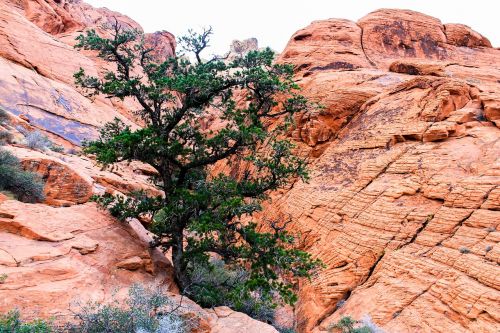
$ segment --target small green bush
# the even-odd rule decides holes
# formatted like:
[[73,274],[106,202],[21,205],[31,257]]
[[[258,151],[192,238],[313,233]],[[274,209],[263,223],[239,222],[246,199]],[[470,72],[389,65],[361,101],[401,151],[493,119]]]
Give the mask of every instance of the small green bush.
[[209,261],[209,266],[201,264],[191,268],[190,275],[193,284],[187,288],[187,294],[190,298],[203,307],[207,308],[211,308],[219,306],[227,306],[236,311],[244,313],[255,319],[269,324],[273,326],[281,333],[296,333],[295,328],[282,326],[275,320],[276,307],[282,303],[276,303],[276,298],[266,297],[267,293],[263,293],[258,290],[248,293],[244,291],[247,286],[250,278],[248,271],[240,267],[233,267],[226,265],[224,261],[219,259],[213,259]]
[[13,140],[13,135],[9,132],[4,130],[0,130],[0,145],[4,145],[12,142]]
[[335,332],[340,330],[341,333],[383,333],[383,330],[376,326],[372,321],[370,316],[366,315],[360,320],[356,320],[349,316],[345,316],[340,319],[337,323],[330,326],[329,328],[329,332]]
[[459,248],[459,252],[463,254],[467,254],[471,252],[470,251],[467,247],[463,246]]
[[4,123],[8,123],[10,120],[9,114],[2,108],[0,108],[0,124]]
[[124,301],[115,300],[110,304],[104,304],[92,302],[82,306],[80,311],[76,314],[77,324],[70,324],[66,326],[65,331],[72,333],[100,333],[105,332],[128,333],[183,333],[189,331],[190,325],[181,316],[176,313],[176,310],[179,305],[174,303],[171,299],[164,295],[161,289],[157,288],[146,288],[140,285],[136,284],[129,289],[129,297]]
[[49,140],[47,136],[38,131],[34,131],[27,133],[25,136],[26,144],[29,148],[34,149],[41,150],[45,150],[51,147],[53,143]]
[[0,150],[0,190],[5,190],[13,193],[18,200],[31,203],[43,201],[44,197],[43,190],[44,192],[44,183],[37,174],[30,172],[24,171],[18,159],[9,152],[4,150]]
[[23,322],[20,317],[20,314],[18,310],[14,310],[4,315],[0,314],[0,333],[47,333],[54,332],[50,324],[44,321],[40,320],[36,320],[29,322]]
[[242,312],[257,320],[273,324],[276,305],[273,299],[264,297],[258,290],[248,295],[244,290],[246,281],[250,278],[248,272],[241,268],[230,268],[221,260],[211,260],[209,266],[200,264],[192,268],[190,274],[193,284],[188,288],[187,293],[188,296],[203,307],[209,308],[219,306],[227,306],[236,311]]
[[282,327],[275,325],[273,325],[276,329],[278,332],[283,333],[297,333],[297,331],[293,328],[286,327]]
[[94,302],[86,303],[75,315],[77,323],[67,323],[57,327],[42,320],[36,320],[29,322],[22,322],[18,309],[4,315],[0,315],[0,333],[103,333],[107,332],[112,333],[188,333],[193,325],[177,313],[180,304],[176,304],[158,288],[148,288],[138,285],[133,285],[129,290],[129,297],[122,301],[115,299],[109,304]]
[[64,151],[64,147],[59,145],[53,144],[50,146],[50,150],[55,151],[53,152],[63,153]]

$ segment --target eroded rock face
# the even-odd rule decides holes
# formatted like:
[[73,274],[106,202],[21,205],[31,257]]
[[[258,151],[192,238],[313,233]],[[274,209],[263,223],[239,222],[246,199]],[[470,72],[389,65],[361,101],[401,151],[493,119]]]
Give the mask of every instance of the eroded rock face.
[[363,51],[361,43],[361,37],[362,29],[355,23],[347,20],[333,19],[323,21],[316,21],[307,27],[298,31],[292,36],[285,49],[280,55],[279,61],[293,64],[297,72],[303,72],[308,73],[329,70],[351,70],[362,67],[370,67],[370,62],[366,57]]
[[473,30],[469,27],[465,25],[461,24],[445,24],[444,26],[447,43],[457,46],[470,47],[470,48],[481,47],[487,47],[491,48],[492,46],[488,39],[477,32]]
[[[28,119],[33,126],[59,137],[69,144],[80,145],[82,140],[96,138],[99,127],[117,117],[132,126],[136,126],[137,120],[131,111],[138,109],[137,104],[129,98],[124,101],[114,100],[98,97],[93,100],[84,97],[79,90],[74,87],[74,73],[83,67],[89,75],[99,75],[109,68],[108,64],[97,58],[95,53],[88,51],[77,51],[73,47],[76,43],[75,38],[85,29],[95,29],[102,34],[107,32],[102,27],[117,20],[122,26],[142,30],[138,24],[126,16],[104,9],[96,9],[80,1],[24,1],[11,0],[0,3],[0,95],[0,106],[17,116]],[[175,53],[175,38],[169,32],[158,32],[146,35],[147,42],[156,47],[156,56],[161,60]]]
[[[160,285],[167,289],[176,290],[168,267],[155,271],[148,269],[153,259],[146,249],[147,245],[142,242],[128,225],[118,222],[94,204],[86,204],[64,208],[54,208],[39,204],[24,204],[17,201],[0,199],[0,273],[5,277],[0,284],[0,314],[16,308],[20,309],[25,318],[51,318],[57,322],[72,320],[74,311],[79,311],[77,303],[82,305],[89,301],[107,302],[112,300],[115,294],[123,296],[132,284],[139,283],[146,285]],[[193,333],[212,333],[246,332],[273,333],[278,332],[271,326],[254,320],[246,315],[224,308],[206,310],[186,298],[169,292],[173,304],[179,305],[178,312],[193,324]]]
[[[487,39],[465,26],[452,24],[443,26],[439,20],[416,12],[400,10],[380,10],[367,15],[358,22],[331,20],[315,22],[294,34],[279,61],[295,64],[297,81],[303,88],[303,93],[325,107],[318,112],[298,115],[298,128],[290,134],[302,153],[310,156],[310,183],[297,182],[287,193],[273,195],[273,201],[263,213],[268,219],[278,213],[292,216],[291,230],[301,234],[304,248],[323,261],[327,267],[312,278],[311,283],[303,282],[296,311],[300,332],[327,332],[329,327],[346,314],[359,319],[366,314],[371,316],[374,322],[388,332],[496,332],[500,323],[500,291],[499,244],[500,130],[498,126],[500,51],[492,48]],[[328,65],[335,63],[352,64],[344,66]]]
[[[298,182],[288,191],[273,194],[273,201],[263,212],[267,218],[284,213],[292,217],[291,231],[301,233],[303,247],[327,264],[310,282],[302,281],[296,313],[300,332],[326,332],[331,324],[346,314],[358,318],[367,314],[387,332],[497,332],[500,321],[500,270],[500,213],[500,50],[492,48],[488,40],[463,24],[442,24],[438,19],[410,11],[381,9],[356,22],[335,19],[315,22],[294,34],[278,61],[293,64],[305,95],[324,106],[321,110],[297,115],[297,128],[290,134],[302,155],[310,157],[311,182]],[[90,193],[125,193],[140,189],[161,195],[146,179],[153,171],[143,165],[123,164],[104,170],[86,157],[8,147],[27,167],[46,176],[49,203],[71,207],[21,204],[0,193],[0,272],[9,275],[0,286],[0,311],[9,310],[13,303],[30,316],[66,316],[69,302],[82,295],[107,300],[115,287],[125,288],[134,282],[171,284],[166,260],[160,270],[152,263],[165,255],[146,251],[147,233],[137,237],[138,220],[129,227],[118,223],[92,203],[85,203]],[[0,3],[0,105],[11,113],[13,122],[27,128],[43,130],[70,147],[96,135],[98,127],[116,116],[134,126],[133,101],[87,100],[72,85],[74,73],[80,66],[97,75],[108,68],[92,54],[72,49],[81,27],[97,28],[116,16],[121,24],[140,29],[131,19],[104,9],[95,9],[80,1],[32,1],[10,0]],[[201,332],[275,332],[270,327],[221,307],[207,312],[190,302],[188,315],[199,318]],[[172,35],[162,32],[147,36],[148,42],[158,47],[157,57],[163,57],[176,48]]]
[[135,238],[126,224],[119,223],[94,204],[89,203],[65,208],[55,208],[40,204],[24,204],[10,199],[0,203],[0,272],[7,275],[7,279],[0,286],[0,313],[16,307],[31,317],[41,316],[47,318],[53,316],[59,320],[70,316],[69,304],[79,299],[84,302],[91,299],[108,300],[115,288],[127,288],[136,281],[146,284],[161,283],[166,286],[173,285],[166,271],[155,276],[148,274],[144,269],[133,271],[116,268],[117,264],[124,259],[135,256],[147,258],[148,254],[143,244]]

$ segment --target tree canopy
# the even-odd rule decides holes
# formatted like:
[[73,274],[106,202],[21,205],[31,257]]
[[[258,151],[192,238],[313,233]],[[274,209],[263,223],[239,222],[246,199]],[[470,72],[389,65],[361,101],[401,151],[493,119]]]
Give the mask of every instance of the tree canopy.
[[[296,248],[296,239],[286,230],[287,220],[270,220],[264,227],[252,220],[253,214],[260,210],[270,191],[289,186],[299,178],[307,179],[306,161],[292,154],[293,146],[286,138],[288,127],[292,125],[292,115],[310,108],[310,103],[302,96],[293,80],[293,68],[289,65],[273,63],[274,53],[270,48],[249,52],[230,61],[216,56],[204,61],[201,54],[208,47],[212,30],[207,28],[200,33],[191,32],[178,40],[184,53],[157,60],[141,32],[128,29],[116,22],[109,27],[110,38],[103,37],[91,30],[78,37],[77,48],[97,51],[99,57],[116,66],[101,77],[88,76],[83,69],[75,74],[76,83],[89,95],[102,94],[112,98],[133,97],[141,107],[137,112],[145,125],[136,130],[118,120],[103,127],[99,140],[85,143],[87,153],[94,154],[99,162],[106,164],[127,160],[137,160],[147,163],[156,169],[157,174],[152,180],[165,194],[153,198],[145,193],[130,193],[125,197],[104,196],[96,199],[118,217],[124,219],[146,213],[154,216],[150,229],[157,237],[154,245],[172,251],[175,280],[182,292],[196,299],[196,292],[217,293],[217,286],[201,285],[192,276],[198,266],[210,267],[212,256],[222,259],[228,268],[245,268],[249,277],[234,287],[232,297],[244,299],[258,293],[273,300],[278,298],[292,304],[296,299],[293,289],[294,277],[308,277],[319,263],[307,253]],[[206,124],[215,117],[217,127]]]

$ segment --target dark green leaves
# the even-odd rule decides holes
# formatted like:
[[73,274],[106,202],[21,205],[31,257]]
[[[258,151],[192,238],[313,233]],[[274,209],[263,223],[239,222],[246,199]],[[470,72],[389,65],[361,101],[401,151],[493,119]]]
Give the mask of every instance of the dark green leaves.
[[19,160],[16,157],[6,150],[0,149],[0,190],[4,190],[12,192],[18,200],[31,203],[40,202],[44,200],[44,184],[41,178],[35,173],[24,171]]
[[[106,196],[95,199],[121,220],[147,213],[154,217],[150,229],[157,235],[156,243],[172,251],[175,279],[181,290],[187,293],[196,281],[194,266],[210,267],[210,256],[218,255],[231,270],[247,270],[246,278],[233,286],[235,299],[250,299],[256,292],[268,301],[293,303],[296,299],[294,292],[294,278],[307,277],[320,264],[307,253],[296,248],[295,238],[287,232],[284,221],[257,224],[251,220],[254,213],[261,210],[261,205],[271,191],[289,186],[296,180],[307,180],[306,161],[293,154],[293,145],[286,139],[292,115],[311,107],[309,102],[299,94],[291,65],[274,64],[274,52],[268,48],[260,51],[253,51],[229,61],[216,57],[204,62],[200,54],[208,46],[212,29],[205,29],[200,35],[192,32],[178,41],[185,51],[193,53],[197,61],[193,64],[188,57],[172,57],[158,64],[150,55],[150,50],[139,32],[124,29],[116,23],[110,31],[112,38],[99,37],[93,30],[79,37],[77,47],[97,51],[99,57],[116,65],[116,69],[99,78],[89,76],[82,70],[75,74],[76,83],[92,94],[103,94],[111,98],[133,97],[142,108],[138,111],[146,124],[141,129],[133,129],[116,120],[103,128],[100,139],[86,144],[86,152],[94,154],[100,163],[109,164],[125,160],[138,160],[150,164],[158,171],[153,180],[164,192],[164,197],[152,198],[142,193],[116,197]],[[197,284],[197,290],[205,290],[209,298],[216,298],[218,287]]]

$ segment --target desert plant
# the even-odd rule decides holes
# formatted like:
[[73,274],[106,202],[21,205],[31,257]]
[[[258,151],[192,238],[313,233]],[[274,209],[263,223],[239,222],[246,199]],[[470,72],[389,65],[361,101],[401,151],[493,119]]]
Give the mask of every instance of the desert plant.
[[53,143],[50,146],[50,150],[55,151],[53,152],[63,153],[65,150],[63,146],[57,145]]
[[8,123],[10,120],[10,118],[8,112],[4,110],[4,109],[0,107],[0,124]]
[[459,248],[459,252],[463,254],[467,254],[471,252],[470,251],[467,247],[463,246]]
[[8,131],[4,130],[0,130],[0,145],[4,145],[12,142],[13,140],[13,134]]
[[6,274],[1,274],[0,277],[0,284],[1,284],[5,283],[6,279],[7,281],[8,275]]
[[23,170],[19,160],[9,152],[5,150],[0,150],[0,190],[4,190],[12,192],[18,200],[25,202],[38,202],[43,201],[44,197],[43,190],[44,192],[44,183],[37,174]]
[[230,268],[220,258],[209,261],[209,265],[198,265],[192,269],[190,278],[192,285],[186,289],[186,294],[192,299],[202,306],[208,308],[223,305],[227,306],[237,311],[245,313],[255,319],[269,323],[273,323],[276,304],[274,303],[274,299],[270,298],[268,294],[257,290],[251,293],[244,293],[245,285],[250,278],[250,274],[246,270],[241,267],[236,267]]
[[52,142],[49,140],[47,136],[38,131],[31,131],[26,134],[25,137],[26,144],[29,148],[34,149],[41,150],[45,150],[52,146]]
[[50,324],[45,321],[41,320],[36,320],[25,322],[21,321],[20,312],[17,310],[13,310],[6,314],[0,314],[0,333],[49,333],[54,331]]
[[486,245],[485,252],[488,252],[492,250],[493,248],[493,246],[489,245],[487,247]]
[[[116,22],[109,27],[111,38],[100,37],[93,29],[78,37],[77,48],[97,51],[100,58],[118,65],[101,78],[88,76],[83,69],[75,74],[76,83],[89,95],[103,94],[111,98],[133,97],[141,106],[139,113],[145,124],[144,128],[134,130],[118,120],[105,126],[98,140],[86,143],[86,152],[95,155],[98,161],[106,165],[125,160],[138,160],[149,164],[157,170],[154,181],[165,194],[158,197],[102,198],[101,203],[110,208],[122,219],[146,213],[163,216],[155,218],[151,229],[157,236],[153,246],[161,246],[171,250],[175,281],[184,295],[193,283],[193,268],[209,265],[210,252],[218,254],[230,269],[244,268],[249,271],[248,278],[238,291],[242,299],[250,299],[253,293],[261,293],[264,299],[280,298],[289,303],[295,303],[294,282],[298,277],[308,277],[320,263],[307,253],[296,248],[295,238],[286,231],[287,220],[269,221],[262,231],[258,224],[250,220],[271,191],[289,186],[298,178],[307,179],[306,161],[292,154],[293,146],[285,137],[294,113],[308,110],[310,104],[298,91],[298,87],[293,78],[293,66],[273,63],[273,50],[252,51],[227,63],[216,57],[202,62],[200,54],[209,44],[212,31],[206,28],[200,35],[192,32],[178,41],[185,52],[192,52],[197,61],[192,63],[188,57],[173,56],[165,60],[155,58],[153,50],[147,46],[142,32],[129,30]],[[216,112],[225,126],[217,130],[206,129],[205,120]],[[213,167],[222,162],[242,168],[230,173],[219,172]],[[281,118],[280,125],[270,126],[270,120]]]
[[370,316],[366,315],[360,321],[356,320],[349,316],[345,316],[341,318],[338,322],[334,324],[329,327],[329,331],[332,332],[340,331],[342,333],[383,333],[383,331],[373,323]]
[[129,288],[128,298],[121,301],[115,298],[110,304],[105,304],[97,302],[89,302],[82,306],[75,314],[77,320],[77,324],[68,324],[65,329],[71,333],[97,333],[106,332],[129,333],[137,333],[141,332],[148,333],[184,333],[190,327],[189,323],[176,313],[179,304],[175,304],[169,297],[165,296],[162,290],[157,287],[151,287],[147,288],[138,284],[135,284]]

